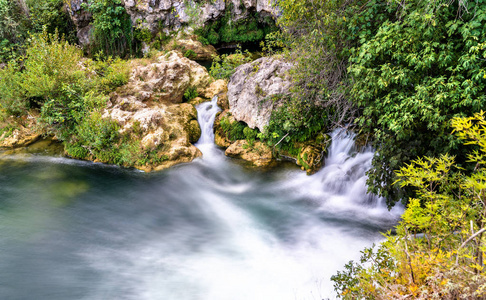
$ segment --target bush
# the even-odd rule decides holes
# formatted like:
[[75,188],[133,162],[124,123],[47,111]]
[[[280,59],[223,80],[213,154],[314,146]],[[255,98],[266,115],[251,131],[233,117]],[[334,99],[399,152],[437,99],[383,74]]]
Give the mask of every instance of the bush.
[[24,62],[24,69],[21,76],[21,87],[27,97],[33,99],[37,102],[41,103],[50,99],[55,98],[61,93],[61,89],[66,85],[75,84],[80,84],[84,79],[84,74],[79,63],[83,54],[78,48],[59,38],[58,34],[50,34],[45,31],[38,34],[33,34],[29,39],[26,50],[26,54]]
[[251,60],[250,54],[248,51],[242,52],[240,47],[238,47],[235,52],[235,53],[230,55],[224,54],[221,56],[214,57],[209,72],[212,77],[216,79],[229,79],[235,71],[236,68],[241,65],[252,61]]
[[198,97],[198,95],[197,88],[194,86],[189,86],[184,93],[183,97],[184,101],[189,101],[197,97]]
[[22,88],[22,75],[20,72],[20,68],[15,61],[10,61],[7,66],[0,70],[0,107],[2,114],[7,115],[20,115],[24,113],[28,108],[28,102],[24,92]]
[[197,58],[197,54],[191,49],[188,50],[184,52],[184,57],[186,57],[193,60]]
[[[120,154],[118,150],[118,145],[120,138],[118,131],[120,127],[117,123],[109,119],[102,117],[101,113],[94,111],[88,115],[80,122],[76,128],[75,136],[72,144],[76,146],[67,147],[68,154],[73,156],[81,154],[83,153],[78,151],[80,146],[88,151],[84,153],[89,153],[92,157],[108,163],[119,163],[120,158]],[[77,152],[70,153],[68,149],[75,150]],[[84,157],[75,156],[82,159]]]
[[122,86],[128,83],[130,71],[129,64],[127,61],[117,58],[108,57],[104,59],[100,56],[96,55],[94,61],[90,61],[86,64],[88,69],[93,72],[97,75],[94,79],[93,88],[102,93],[108,93],[112,91],[117,87]]
[[[86,4],[82,4],[84,8],[88,10],[93,15],[93,40],[91,52],[96,53],[102,52],[105,56],[123,56],[134,53],[133,44],[132,24],[130,18],[120,0],[89,0],[87,6]],[[143,31],[140,36],[146,39],[146,35]]]

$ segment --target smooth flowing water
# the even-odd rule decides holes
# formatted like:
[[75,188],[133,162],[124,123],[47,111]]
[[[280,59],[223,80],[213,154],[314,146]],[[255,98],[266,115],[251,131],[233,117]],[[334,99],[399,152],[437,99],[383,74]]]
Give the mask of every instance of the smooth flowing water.
[[307,176],[291,164],[268,170],[249,169],[228,158],[212,142],[212,123],[216,109],[215,101],[198,106],[203,136],[197,146],[203,151],[203,158],[162,172],[148,174],[123,168],[35,154],[3,155],[0,162],[0,299],[56,299],[204,300],[226,300],[313,299],[334,298],[330,277],[348,261],[359,257],[359,250],[381,240],[380,232],[391,228],[399,216],[400,210],[388,212],[377,198],[365,194],[365,170],[369,168],[372,152],[355,153],[351,137],[335,132],[326,167],[313,176]]

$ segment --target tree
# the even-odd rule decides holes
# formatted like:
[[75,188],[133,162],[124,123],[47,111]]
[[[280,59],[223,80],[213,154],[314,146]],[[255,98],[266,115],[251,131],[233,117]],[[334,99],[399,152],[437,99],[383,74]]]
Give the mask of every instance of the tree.
[[456,164],[453,156],[443,155],[437,159],[427,157],[413,161],[396,172],[398,185],[415,189],[417,197],[409,200],[409,204],[397,229],[397,235],[388,234],[386,240],[375,252],[372,248],[363,250],[360,263],[350,262],[344,270],[333,277],[336,291],[345,299],[388,299],[404,297],[411,297],[425,299],[483,299],[486,295],[486,277],[483,259],[486,251],[484,234],[486,227],[486,126],[485,113],[481,111],[470,118],[453,118],[452,123],[457,138],[472,148],[467,156],[468,160],[473,166],[473,173],[466,175]]
[[[486,51],[486,1],[480,0],[475,2],[455,1],[436,1],[432,4],[426,1],[409,1],[389,4],[397,13],[384,15],[377,19],[374,11],[376,1],[372,1],[365,11],[350,20],[350,28],[359,35],[359,44],[351,50],[349,74],[353,82],[351,94],[353,100],[362,110],[357,122],[362,133],[372,136],[373,145],[377,151],[373,161],[373,167],[369,174],[369,184],[371,191],[385,197],[390,205],[400,199],[405,200],[412,195],[410,189],[399,189],[391,184],[397,179],[393,171],[418,156],[436,156],[448,152],[456,156],[457,164],[462,165],[465,161],[458,138],[448,134],[449,121],[455,117],[469,115],[477,112],[486,105]],[[369,24],[375,22],[380,23],[376,30],[369,30]]]

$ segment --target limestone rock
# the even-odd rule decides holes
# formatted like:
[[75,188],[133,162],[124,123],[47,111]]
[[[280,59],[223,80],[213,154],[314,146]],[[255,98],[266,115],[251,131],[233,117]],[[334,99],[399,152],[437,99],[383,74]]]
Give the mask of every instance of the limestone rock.
[[292,64],[276,58],[268,57],[263,57],[253,62],[242,65],[238,67],[228,83],[228,98],[230,111],[237,120],[245,122],[251,129],[257,127],[262,133],[265,126],[268,125],[272,111],[279,105],[278,99],[285,95],[287,95],[291,86],[291,81],[287,72],[291,69]]
[[42,134],[38,129],[37,131],[37,125],[36,120],[37,116],[34,112],[34,115],[28,115],[21,117],[15,117],[11,116],[7,118],[3,121],[1,125],[6,127],[15,128],[10,134],[7,130],[0,135],[0,148],[6,149],[10,149],[24,147],[32,144],[37,141],[41,138]]
[[213,82],[203,91],[202,96],[208,99],[212,99],[213,97],[217,95],[219,96],[227,92],[227,83],[224,79],[220,79]]
[[195,87],[199,90],[204,90],[208,85],[210,81],[210,77],[206,69],[195,62],[190,60],[177,51],[171,51],[167,53],[159,55],[154,63],[144,63],[144,60],[135,63],[131,72],[129,83],[117,91],[118,96],[123,97],[123,103],[118,103],[125,106],[129,102],[132,108],[135,102],[137,106],[144,104],[139,102],[153,101],[167,103],[182,103],[184,93],[188,87]]
[[181,103],[183,93],[187,87],[193,86],[205,89],[209,83],[210,77],[204,68],[184,57],[179,53],[174,51],[158,57],[155,61],[137,60],[133,62],[129,82],[111,94],[110,103],[104,111],[103,117],[110,118],[117,122],[121,127],[120,132],[130,134],[140,141],[140,151],[150,152],[158,158],[158,163],[151,165],[138,165],[134,167],[147,171],[160,170],[181,163],[189,162],[202,154],[193,144],[199,139],[201,133],[197,120],[197,112],[194,106],[187,103]]
[[180,49],[183,54],[186,54],[190,50],[195,53],[195,57],[188,57],[189,59],[198,60],[211,60],[213,57],[219,55],[215,48],[211,45],[203,45],[200,41],[193,39],[187,38],[185,39],[179,39],[170,43],[167,47],[164,47],[164,49]]
[[232,143],[227,137],[221,126],[221,119],[223,118],[227,118],[230,123],[236,122],[236,121],[226,109],[225,111],[218,113],[215,119],[213,126],[215,138],[215,141],[214,141],[217,146],[225,148],[229,147]]
[[26,128],[19,129],[15,129],[11,135],[3,139],[3,134],[0,138],[1,142],[0,143],[0,148],[13,148],[24,147],[32,144],[37,141],[41,138],[41,134],[33,132]]
[[[264,16],[271,16],[275,18],[280,14],[279,10],[272,4],[273,0],[243,0],[243,4],[238,0],[218,0],[201,2],[197,5],[194,5],[195,1],[169,0],[122,0],[121,2],[134,25],[139,28],[145,28],[154,33],[161,30],[165,30],[166,34],[180,30],[186,25],[195,24],[194,26],[202,26],[207,23],[221,18],[225,14],[226,10],[232,9],[230,13],[232,20],[238,20],[247,17],[251,12],[255,11]],[[87,4],[88,0],[65,0],[66,7],[77,29],[77,34],[81,44],[85,45],[89,44],[91,32],[92,15],[80,6],[83,2]]]
[[77,32],[77,36],[81,45],[84,46],[89,44],[92,27],[91,23],[92,21],[92,14],[86,10],[82,8],[82,3],[87,4],[89,0],[66,0],[64,3],[71,18],[73,22],[76,27]]
[[266,145],[259,141],[255,141],[253,146],[249,145],[246,140],[237,140],[226,149],[225,154],[230,157],[239,158],[247,161],[258,167],[267,166],[272,162],[272,153],[270,148]]

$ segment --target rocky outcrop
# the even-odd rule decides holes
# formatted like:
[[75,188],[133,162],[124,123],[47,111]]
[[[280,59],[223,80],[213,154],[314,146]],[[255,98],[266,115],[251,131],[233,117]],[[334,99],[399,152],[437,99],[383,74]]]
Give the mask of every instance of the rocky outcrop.
[[270,148],[262,142],[258,141],[254,141],[253,144],[249,144],[247,140],[237,140],[226,149],[225,154],[230,157],[242,159],[251,163],[255,166],[260,167],[268,166],[272,161],[272,152]]
[[[153,33],[164,30],[165,34],[179,30],[185,25],[196,24],[199,26],[211,21],[219,19],[224,15],[227,10],[231,8],[231,12],[232,20],[238,20],[246,17],[253,12],[257,12],[262,16],[271,16],[276,17],[279,13],[278,9],[273,5],[273,0],[229,0],[201,1],[165,0],[122,0],[121,2],[135,27],[147,29]],[[88,0],[65,0],[66,7],[77,29],[77,33],[79,40],[82,45],[86,45],[89,43],[92,19],[92,15],[81,7],[83,3],[88,3]]]
[[140,151],[147,153],[154,153],[157,158],[165,158],[156,164],[138,165],[137,168],[147,171],[164,169],[179,163],[189,162],[202,154],[193,144],[199,139],[201,132],[197,120],[197,112],[193,105],[186,103],[182,103],[184,91],[190,87],[194,87],[204,95],[212,96],[206,89],[209,85],[210,77],[206,70],[196,63],[184,57],[179,52],[173,51],[156,57],[155,61],[135,60],[132,64],[132,69],[128,84],[119,88],[111,94],[110,105],[105,109],[103,117],[112,119],[119,124],[121,133],[128,133],[140,140]]
[[67,10],[73,22],[76,27],[77,35],[79,42],[82,46],[88,45],[90,41],[90,38],[92,26],[91,24],[92,20],[92,14],[87,11],[87,10],[82,8],[84,2],[86,6],[89,0],[68,0],[64,2]]
[[190,59],[197,60],[212,60],[218,53],[215,48],[211,45],[204,45],[194,37],[194,38],[190,38],[178,39],[173,41],[163,49],[177,49],[181,51],[184,55]]
[[245,18],[252,10],[264,15],[275,16],[279,14],[278,10],[272,5],[272,0],[221,0],[197,2],[193,1],[171,0],[121,0],[133,23],[148,29],[153,32],[160,30],[159,26],[166,28],[180,28],[183,24],[194,23],[201,25],[213,20],[221,18],[227,9],[232,8],[231,14],[234,20]]
[[157,57],[155,62],[147,63],[143,60],[135,60],[132,67],[129,83],[116,91],[116,97],[121,97],[125,100],[121,105],[128,110],[138,109],[139,104],[148,101],[154,101],[164,103],[170,103],[174,104],[182,102],[184,93],[188,88],[193,87],[198,88],[198,93],[203,94],[211,79],[206,69],[195,62],[184,57],[180,52],[175,51],[171,51]]
[[0,136],[0,149],[11,149],[15,148],[24,147],[34,143],[39,140],[42,136],[42,132],[37,129],[36,122],[36,117],[30,115],[19,118],[11,116],[2,122],[2,126],[9,128],[16,128],[11,130],[5,130]]
[[293,64],[276,58],[270,57],[263,57],[253,62],[242,65],[238,67],[228,83],[228,98],[230,111],[237,120],[245,122],[250,128],[257,128],[263,132],[264,128],[268,123],[270,119],[271,113],[279,104],[279,99],[283,96],[287,95],[291,86],[291,82],[288,73]]

